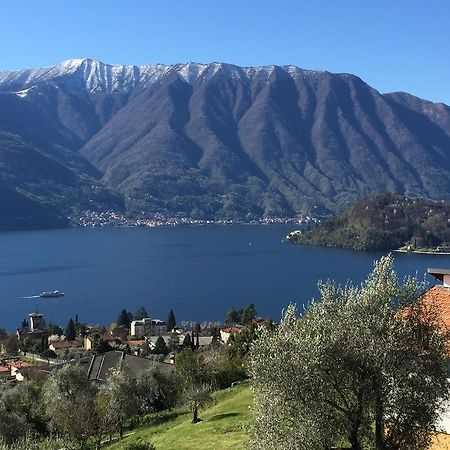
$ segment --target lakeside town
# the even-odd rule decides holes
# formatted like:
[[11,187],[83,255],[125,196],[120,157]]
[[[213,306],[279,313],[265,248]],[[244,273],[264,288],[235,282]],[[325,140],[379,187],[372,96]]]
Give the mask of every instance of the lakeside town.
[[[243,401],[264,405],[278,395],[291,395],[291,381],[312,389],[311,400],[319,408],[314,377],[302,379],[302,370],[309,367],[308,354],[313,358],[313,366],[333,362],[335,370],[353,375],[353,367],[344,361],[354,350],[342,343],[351,338],[357,353],[363,351],[371,362],[370,387],[337,385],[322,372],[322,390],[327,389],[327,396],[339,392],[372,390],[373,370],[392,371],[398,378],[395,385],[403,394],[390,408],[402,408],[405,401],[422,408],[413,392],[422,391],[431,383],[436,387],[421,400],[439,405],[431,416],[418,417],[431,429],[419,435],[428,437],[430,450],[442,450],[442,443],[450,444],[450,397],[448,393],[448,331],[450,327],[450,269],[429,268],[428,273],[437,283],[426,289],[411,279],[402,284],[393,269],[393,256],[389,255],[375,262],[374,270],[360,287],[347,290],[328,284],[337,298],[311,304],[302,316],[298,316],[294,304],[288,307],[280,324],[258,317],[255,304],[239,309],[230,308],[223,323],[177,322],[174,311],[170,309],[166,320],[150,317],[143,305],[134,314],[122,308],[113,324],[102,326],[81,322],[78,317],[70,318],[65,328],[46,322],[44,314],[32,311],[13,334],[0,329],[0,443],[18,444],[4,449],[30,448],[73,449],[100,449],[155,450],[154,445],[146,439],[134,440],[133,435],[142,436],[159,421],[170,427],[170,415],[191,420],[191,424],[203,423],[202,416],[214,398],[229,397],[231,406]],[[2,399],[4,395],[20,396],[27,406],[32,401],[41,402],[46,414],[12,404],[4,411]],[[394,307],[385,308],[394,290],[399,298],[420,295],[407,301],[399,314]],[[420,379],[402,376],[404,357],[411,360]],[[380,351],[390,355],[401,354],[400,365],[378,362]],[[337,410],[354,415],[352,404],[338,403]],[[72,420],[73,408],[87,408],[80,420]],[[319,338],[328,349],[325,355],[309,341],[311,337],[317,345]],[[283,373],[293,369],[293,380],[286,380]],[[6,417],[13,426],[5,429],[1,423]],[[250,427],[254,419],[252,411],[245,419]],[[417,410],[413,408],[409,414],[416,422]],[[379,319],[376,331],[371,324],[375,317]],[[105,408],[95,412],[102,401],[106,401]],[[301,403],[287,407],[286,415],[292,407],[302,408]],[[356,307],[360,310],[358,314],[347,314]],[[32,433],[34,445],[28,440],[27,433]],[[357,295],[356,303],[350,294],[351,290]],[[348,325],[345,334],[341,332],[343,324]],[[399,341],[391,338],[399,332]],[[369,397],[366,407],[373,405]],[[260,437],[252,434],[255,443]],[[390,322],[384,329],[383,320]],[[371,360],[371,351],[377,359]],[[266,413],[258,419],[265,420]],[[252,403],[245,403],[248,410]],[[120,447],[122,441],[129,443]]]
[[153,218],[130,218],[125,215],[115,211],[107,211],[103,212],[87,210],[75,216],[70,216],[69,219],[74,226],[85,227],[156,227],[188,225],[194,226],[213,225],[222,225],[245,224],[257,225],[262,224],[296,224],[303,225],[320,223],[321,219],[312,215],[308,214],[293,218],[283,217],[276,217],[253,219],[247,221],[235,220],[211,220],[195,219],[187,217],[167,217],[161,214],[155,214]]
[[209,322],[199,323],[186,321],[177,323],[173,311],[169,311],[167,320],[148,317],[145,307],[141,306],[135,314],[123,309],[118,316],[116,322],[105,326],[91,324],[78,321],[78,316],[69,320],[65,328],[46,322],[44,314],[37,312],[31,312],[14,333],[9,334],[0,328],[0,378],[11,381],[22,381],[35,372],[49,373],[54,365],[77,362],[82,363],[94,355],[115,351],[134,357],[147,358],[148,362],[142,366],[150,368],[155,361],[173,364],[177,353],[184,348],[217,348],[223,345],[229,345],[247,326],[258,327],[265,325],[267,321],[257,316],[255,306],[251,304],[241,310],[230,309],[224,322]]

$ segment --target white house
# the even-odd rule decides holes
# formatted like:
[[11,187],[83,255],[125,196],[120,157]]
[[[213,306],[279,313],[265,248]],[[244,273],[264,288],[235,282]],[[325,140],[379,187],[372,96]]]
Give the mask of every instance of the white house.
[[133,337],[139,338],[150,335],[153,336],[158,336],[166,333],[166,322],[159,319],[144,318],[144,319],[132,321],[131,324],[131,330],[130,332]]

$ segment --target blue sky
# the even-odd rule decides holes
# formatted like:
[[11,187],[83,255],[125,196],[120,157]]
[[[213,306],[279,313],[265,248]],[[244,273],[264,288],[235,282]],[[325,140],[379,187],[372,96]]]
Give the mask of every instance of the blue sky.
[[53,0],[5,0],[0,9],[0,70],[53,65],[65,59],[87,57],[110,63],[137,64],[220,61],[242,65],[293,64],[303,68],[354,73],[381,92],[403,90],[421,97],[450,104],[450,0],[278,0],[274,1],[258,0],[80,0],[73,1]]

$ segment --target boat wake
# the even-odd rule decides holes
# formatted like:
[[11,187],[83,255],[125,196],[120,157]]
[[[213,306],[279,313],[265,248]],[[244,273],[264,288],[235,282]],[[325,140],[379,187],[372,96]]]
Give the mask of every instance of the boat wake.
[[31,299],[40,298],[40,295],[35,295],[33,296],[28,296],[14,297],[17,299]]

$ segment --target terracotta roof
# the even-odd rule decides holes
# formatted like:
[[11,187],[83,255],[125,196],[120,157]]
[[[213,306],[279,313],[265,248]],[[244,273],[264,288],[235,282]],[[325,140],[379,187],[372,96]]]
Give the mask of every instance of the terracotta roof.
[[58,350],[61,349],[66,349],[76,347],[81,347],[82,345],[82,343],[81,342],[71,341],[54,341],[56,342],[52,342],[48,345]]
[[146,341],[144,340],[130,340],[125,342],[131,347],[140,347],[145,345]]
[[0,373],[4,373],[8,372],[8,373],[10,372],[10,368],[9,367],[1,366],[0,367]]
[[436,313],[438,316],[439,325],[444,327],[446,331],[450,331],[450,289],[439,285],[435,285],[423,294],[420,300],[425,307],[432,306],[436,308]]
[[242,330],[242,328],[238,327],[228,327],[230,328],[225,328],[220,331],[222,331],[226,333],[232,333],[236,334],[241,332]]
[[33,364],[28,362],[22,361],[17,361],[12,363],[11,362],[11,367],[13,367],[19,369],[19,368],[32,367],[35,365]]

